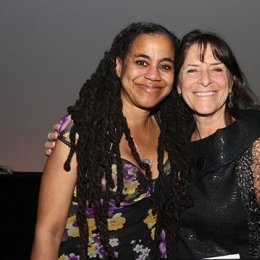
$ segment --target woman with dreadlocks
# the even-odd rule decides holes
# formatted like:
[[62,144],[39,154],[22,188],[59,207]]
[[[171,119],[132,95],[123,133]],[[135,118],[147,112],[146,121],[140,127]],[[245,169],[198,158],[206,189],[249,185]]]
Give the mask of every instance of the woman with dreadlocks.
[[[74,106],[69,107],[68,111],[73,123],[69,130],[61,131],[54,150],[47,160],[41,183],[38,216],[32,253],[32,260],[57,260],[62,237],[66,240],[69,236],[76,239],[71,239],[60,259],[172,259],[176,251],[176,233],[178,226],[179,213],[189,202],[188,182],[189,158],[188,124],[189,114],[178,95],[172,93],[174,77],[174,57],[179,42],[176,36],[160,25],[149,23],[133,23],[120,32],[114,40],[111,48],[104,56],[94,74],[86,81]],[[69,229],[67,219],[75,186],[78,206],[76,217],[76,224],[78,228],[78,234],[67,232],[66,239],[63,234],[65,227]],[[167,208],[163,207],[167,202]]]

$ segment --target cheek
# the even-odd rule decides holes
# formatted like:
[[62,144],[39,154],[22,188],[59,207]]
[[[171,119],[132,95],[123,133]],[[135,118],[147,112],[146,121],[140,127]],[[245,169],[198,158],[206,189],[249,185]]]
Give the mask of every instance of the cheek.
[[171,83],[169,83],[173,86],[175,79],[174,74],[171,78]]
[[181,95],[186,104],[190,105],[191,107],[194,102],[194,97],[192,91],[192,89],[193,81],[189,79],[190,80],[184,79],[186,80],[181,81],[179,85],[179,90],[180,88]]
[[223,95],[226,96],[227,96],[229,92],[231,87],[231,83],[229,79],[227,78],[222,78],[224,79],[220,79],[218,82],[218,84],[222,89]]
[[193,83],[194,80],[190,79],[182,79],[180,80],[179,81],[179,88],[183,95],[189,94],[188,93],[192,87]]
[[166,96],[169,95],[173,88],[173,84],[171,84],[171,86],[170,84],[168,88],[166,88],[165,94]]
[[130,66],[132,65],[127,63],[125,64],[124,65],[121,70],[121,78],[126,78],[124,79],[131,78],[137,74],[137,72],[133,66]]
[[168,75],[164,77],[163,76],[165,83],[166,81],[167,85],[171,87],[171,89],[172,89],[174,82],[174,78],[175,80],[174,75]]
[[185,92],[183,94],[182,92],[182,97],[185,103],[190,107],[192,107],[192,105],[194,102],[190,94]]
[[222,99],[224,103],[228,98],[229,92],[229,88],[228,87],[224,89],[223,88]]

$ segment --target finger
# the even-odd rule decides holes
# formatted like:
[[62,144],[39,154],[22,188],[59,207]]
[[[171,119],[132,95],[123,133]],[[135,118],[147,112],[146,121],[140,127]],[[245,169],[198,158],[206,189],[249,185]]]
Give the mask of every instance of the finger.
[[56,143],[55,141],[49,141],[51,140],[47,141],[46,141],[44,145],[45,149],[51,149],[51,150],[55,147]]
[[48,156],[51,154],[52,150],[51,149],[47,149],[46,151],[45,149],[45,155]]
[[58,136],[58,133],[56,132],[49,132],[47,136],[49,142],[56,140]]
[[51,143],[52,142],[48,141],[46,142],[45,142],[44,146],[46,150],[51,149]]
[[54,124],[52,127],[52,129],[54,132],[58,132],[58,131],[61,125],[60,123],[56,123],[58,124]]

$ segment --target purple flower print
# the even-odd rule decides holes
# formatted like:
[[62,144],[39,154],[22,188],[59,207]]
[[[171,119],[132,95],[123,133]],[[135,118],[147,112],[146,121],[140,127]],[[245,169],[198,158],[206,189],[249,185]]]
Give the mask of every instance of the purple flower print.
[[58,132],[59,134],[64,131],[71,121],[71,116],[69,115],[65,115],[63,116],[62,116],[59,122],[60,126],[58,130]]
[[162,259],[166,258],[167,259],[166,243],[165,231],[163,229],[160,236],[160,243],[159,247],[161,254],[161,258],[164,258]]

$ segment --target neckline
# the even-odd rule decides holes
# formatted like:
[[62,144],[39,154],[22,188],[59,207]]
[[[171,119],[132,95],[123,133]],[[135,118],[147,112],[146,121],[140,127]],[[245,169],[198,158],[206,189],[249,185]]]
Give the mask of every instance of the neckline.
[[197,144],[197,143],[199,144],[205,142],[209,142],[207,141],[214,138],[218,138],[219,134],[220,136],[221,134],[229,129],[233,128],[237,124],[237,120],[233,122],[229,125],[223,128],[221,128],[217,129],[214,133],[204,138],[192,141],[191,140],[191,144]]
[[[142,177],[143,176],[145,179],[153,182],[157,180],[158,178],[159,177],[152,179],[148,179],[143,173],[139,166],[138,166],[130,161],[126,159],[121,157],[120,159],[125,162],[133,166],[134,166],[135,170],[136,168]],[[163,165],[165,169],[169,164],[170,162],[168,158],[164,163]]]
[[202,174],[212,172],[235,160],[237,158],[252,144],[255,139],[259,137],[260,124],[259,123],[260,117],[256,120],[251,118],[250,113],[245,117],[239,118],[231,124],[225,128],[219,129],[211,135],[203,139],[191,142],[192,154],[192,160],[193,168],[197,173],[199,172]]

